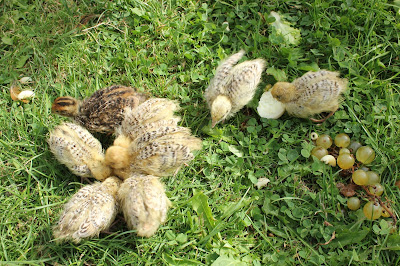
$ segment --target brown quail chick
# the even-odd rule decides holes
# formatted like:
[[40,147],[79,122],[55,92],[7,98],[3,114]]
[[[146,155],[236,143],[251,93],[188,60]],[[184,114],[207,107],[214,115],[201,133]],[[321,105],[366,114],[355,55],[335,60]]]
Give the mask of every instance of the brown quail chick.
[[253,99],[258,85],[260,81],[261,75],[265,67],[265,61],[262,59],[258,59],[244,62],[234,66],[241,58],[244,54],[243,49],[241,51],[229,57],[218,66],[215,76],[210,83],[204,94],[206,100],[211,111],[212,127],[213,127],[218,123],[231,117]]
[[118,192],[118,196],[125,219],[128,225],[129,229],[137,230],[137,235],[147,237],[153,236],[159,226],[166,221],[168,208],[169,208],[171,204],[165,193],[164,187],[157,177],[149,175],[133,174],[123,182]]
[[[278,82],[272,87],[271,92],[272,96],[284,104],[289,115],[302,118],[310,118],[312,121],[321,123],[331,116],[338,109],[339,105],[340,96],[347,88],[347,79],[343,79],[339,78],[340,73],[324,70],[316,72],[309,72],[298,78],[291,83],[285,82]],[[323,112],[330,112],[330,114],[324,118],[319,120],[310,117],[316,114],[319,114]]]
[[81,177],[93,177],[101,181],[110,176],[111,174],[111,169],[104,164],[104,154],[100,142],[96,139],[85,129],[77,124],[69,123],[63,123],[55,128],[50,134],[48,141],[50,149],[57,159],[60,162],[65,165],[75,174]]
[[147,94],[138,92],[133,88],[119,85],[115,85],[110,87],[96,91],[92,96],[81,101],[69,96],[59,97],[53,102],[52,108],[52,112],[65,116],[73,118],[76,122],[83,126],[92,132],[110,133],[114,133],[114,128],[120,125],[123,118],[123,112],[125,107],[135,108],[150,97]]
[[119,210],[117,195],[121,182],[117,177],[109,177],[103,183],[98,182],[91,185],[88,185],[82,188],[65,204],[64,209],[57,224],[53,229],[53,233],[56,241],[72,240],[72,241],[77,243],[86,238],[90,238],[98,236],[100,232],[108,229],[114,220]]
[[[114,142],[114,145],[107,149],[105,157],[106,164],[112,168],[115,174],[124,179],[128,178],[131,173],[135,172],[159,176],[167,176],[173,174],[184,164],[193,159],[192,151],[201,149],[201,140],[191,135],[190,130],[183,127],[177,126],[178,117],[174,117],[173,112],[177,107],[174,102],[164,99],[150,99],[140,106],[134,111],[126,109],[125,118],[120,128],[116,130],[119,135]],[[146,112],[137,111],[146,108]]]

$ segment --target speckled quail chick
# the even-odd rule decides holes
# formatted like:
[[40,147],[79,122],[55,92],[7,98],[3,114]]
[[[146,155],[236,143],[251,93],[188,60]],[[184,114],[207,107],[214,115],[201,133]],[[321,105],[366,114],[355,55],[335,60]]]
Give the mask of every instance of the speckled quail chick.
[[156,231],[160,225],[166,221],[168,208],[169,208],[171,204],[165,193],[164,187],[159,178],[151,175],[132,174],[129,178],[124,181],[118,192],[118,197],[121,204],[121,208],[129,228],[137,230],[137,235],[147,237],[152,236]]
[[119,178],[115,177],[109,177],[103,183],[98,182],[83,187],[75,194],[72,197],[65,205],[57,225],[53,229],[53,233],[56,241],[72,240],[72,241],[77,243],[86,238],[90,238],[98,236],[100,232],[108,229],[114,220],[119,210],[119,205],[117,199],[117,195],[121,182]]
[[116,130],[118,136],[114,142],[114,145],[107,149],[105,155],[105,161],[113,170],[115,174],[124,179],[128,178],[133,172],[160,176],[167,176],[172,174],[178,170],[182,165],[193,159],[192,151],[201,149],[201,140],[191,135],[190,130],[187,128],[178,126],[179,117],[174,116],[174,112],[178,107],[175,102],[165,99],[158,99],[154,98],[145,102],[133,111],[128,108],[125,111],[125,118],[120,127]]
[[[339,78],[340,73],[324,70],[316,72],[308,72],[301,77],[296,79],[292,83],[284,82],[278,82],[272,87],[271,92],[272,96],[284,104],[289,115],[302,118],[308,118],[315,122],[323,122],[332,115],[338,109],[339,105],[340,95],[347,89],[347,79],[343,79]],[[324,118],[319,120],[310,117],[316,114],[319,114],[323,112],[330,112],[330,114]]]
[[100,142],[96,139],[84,128],[76,124],[70,123],[63,123],[55,128],[50,134],[48,141],[50,149],[57,159],[60,162],[65,165],[75,174],[81,177],[93,177],[101,181],[110,176],[111,174],[111,170],[104,162],[104,154]]
[[241,51],[230,56],[219,65],[214,76],[204,94],[206,100],[211,111],[212,127],[213,127],[218,123],[231,117],[253,99],[258,85],[263,71],[265,67],[265,61],[261,59],[246,61],[234,66],[241,58],[245,53],[242,49]]
[[92,132],[110,133],[114,133],[114,128],[120,125],[123,118],[123,112],[125,107],[135,108],[150,97],[147,94],[136,91],[136,89],[119,85],[115,85],[107,88],[96,91],[93,95],[83,100],[82,101],[69,96],[59,97],[53,102],[52,108],[52,112],[65,116],[73,118],[78,123]]

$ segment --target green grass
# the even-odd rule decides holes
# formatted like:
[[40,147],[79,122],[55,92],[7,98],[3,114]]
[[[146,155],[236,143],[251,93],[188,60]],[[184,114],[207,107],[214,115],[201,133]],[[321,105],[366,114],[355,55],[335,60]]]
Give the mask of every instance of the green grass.
[[[400,233],[387,234],[385,219],[371,222],[364,219],[361,211],[347,212],[346,201],[334,184],[345,181],[338,172],[308,158],[311,147],[308,136],[312,131],[333,135],[343,132],[375,149],[377,156],[372,168],[381,174],[386,196],[393,201],[395,214],[400,210],[400,190],[393,185],[399,177],[400,152],[400,80],[399,45],[400,16],[393,1],[211,1],[207,4],[192,0],[162,1],[79,1],[43,1],[12,0],[0,3],[0,66],[0,137],[0,261],[5,263],[66,265],[137,264],[244,264],[354,265],[364,264],[395,265],[400,263]],[[52,241],[51,227],[56,223],[61,206],[81,187],[80,180],[54,159],[46,143],[47,133],[64,119],[50,113],[51,102],[58,96],[69,95],[83,98],[110,84],[131,85],[154,95],[178,100],[181,104],[182,125],[189,127],[204,140],[203,150],[197,153],[195,160],[173,177],[165,178],[167,194],[173,203],[166,222],[152,238],[139,238],[121,222],[111,228],[112,235],[101,234],[99,238],[85,241],[78,245],[70,243],[59,245]],[[204,133],[210,117],[202,95],[220,60],[243,47],[247,52],[247,58],[263,57],[267,62],[268,74],[264,74],[257,97],[261,94],[263,87],[285,77],[290,81],[316,67],[339,71],[349,80],[350,89],[340,110],[321,126],[285,115],[278,120],[271,121],[260,119],[254,109],[258,98],[235,117],[223,124],[211,135]],[[296,46],[276,43],[271,37],[268,15],[272,11],[278,12],[296,28],[301,30],[301,42]],[[11,83],[23,76],[31,76],[35,82],[23,87],[35,89],[36,95],[30,104],[14,103],[8,94]],[[268,187],[258,190],[253,183],[258,177],[267,177],[272,180]],[[85,25],[80,25],[81,18],[95,14]],[[329,242],[334,231],[336,238]]]

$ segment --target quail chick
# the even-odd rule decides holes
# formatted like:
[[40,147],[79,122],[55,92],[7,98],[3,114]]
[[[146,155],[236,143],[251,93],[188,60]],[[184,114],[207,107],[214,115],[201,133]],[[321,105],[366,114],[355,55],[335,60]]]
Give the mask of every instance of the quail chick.
[[[290,115],[302,118],[308,118],[315,122],[323,122],[332,115],[338,108],[340,95],[347,89],[347,79],[343,79],[339,78],[340,73],[324,70],[316,72],[309,72],[298,78],[291,83],[285,82],[278,82],[272,87],[271,92],[272,96],[284,104],[287,111]],[[310,117],[315,114],[323,113],[321,112],[330,112],[330,114],[324,118],[319,120]]]
[[149,175],[133,174],[123,182],[118,192],[118,196],[124,216],[129,228],[137,230],[137,235],[147,237],[152,236],[156,231],[160,225],[166,221],[168,208],[169,208],[171,204],[165,193],[164,187],[157,177]]
[[121,182],[117,177],[109,177],[103,183],[98,182],[81,188],[65,205],[58,223],[53,229],[53,233],[56,241],[71,240],[77,243],[84,239],[98,236],[100,232],[108,229],[114,220],[119,209],[117,198],[117,195]]
[[[114,142],[114,145],[107,149],[105,156],[105,161],[113,170],[115,174],[124,179],[130,176],[131,173],[135,172],[159,176],[165,176],[170,175],[177,171],[184,164],[194,158],[192,151],[201,149],[201,140],[191,135],[190,130],[176,125],[180,118],[173,116],[173,111],[176,107],[173,102],[165,99],[160,100],[157,104],[154,98],[140,105],[134,112],[130,109],[126,109],[125,114],[125,118],[120,128],[116,129],[119,135]],[[152,106],[145,112],[139,112],[138,109],[143,109],[148,105]]]
[[159,121],[170,121],[171,123],[176,125],[180,118],[175,116],[174,117],[174,113],[180,109],[179,105],[175,101],[167,99],[161,98],[153,98],[146,101],[141,104],[135,109],[128,107],[125,108],[124,117],[120,127],[116,128],[116,134],[119,135],[124,134],[131,137],[133,140],[141,131],[145,131],[146,126],[151,123]]
[[232,55],[222,62],[217,68],[215,76],[210,83],[204,94],[206,100],[211,111],[212,127],[213,127],[218,123],[231,117],[253,99],[258,85],[260,81],[261,75],[265,67],[265,61],[262,59],[258,59],[244,62],[234,66],[241,58],[244,54],[243,49],[239,52]]
[[105,155],[105,163],[111,167],[116,175],[125,180],[132,172],[149,174],[159,176],[166,176],[174,174],[180,167],[194,158],[192,151],[201,149],[201,140],[191,135],[188,129],[180,127],[172,128],[161,127],[145,133],[133,141],[123,136],[118,137],[114,143],[115,145],[108,148]]
[[72,119],[92,132],[113,133],[115,127],[120,125],[123,118],[123,111],[125,107],[135,108],[140,104],[149,98],[147,94],[138,92],[133,88],[119,85],[115,85],[110,87],[96,91],[92,96],[81,101],[69,96],[59,97],[53,102],[52,108],[52,112],[65,116],[74,118]]
[[48,141],[50,149],[57,159],[60,162],[65,165],[75,174],[81,177],[93,177],[101,181],[110,176],[111,174],[111,169],[104,164],[104,154],[100,142],[91,135],[87,130],[80,126],[72,123],[63,123],[55,128],[50,134]]

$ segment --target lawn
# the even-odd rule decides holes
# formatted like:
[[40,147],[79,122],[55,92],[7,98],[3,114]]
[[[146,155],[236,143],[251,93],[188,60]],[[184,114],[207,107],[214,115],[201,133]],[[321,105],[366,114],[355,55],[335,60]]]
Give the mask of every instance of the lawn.
[[[400,213],[400,190],[394,183],[399,179],[400,151],[400,36],[399,0],[355,1],[281,1],[199,1],[187,0],[165,1],[134,1],[9,0],[0,3],[0,94],[0,260],[0,264],[99,265],[121,264],[222,265],[398,265],[400,261],[400,230],[390,234],[390,217],[373,221],[365,219],[362,210],[350,211],[346,206],[347,199],[338,190],[336,183],[349,183],[349,177],[343,177],[339,168],[333,168],[311,158],[311,133],[335,135],[345,131],[352,139],[373,147],[377,157],[369,167],[380,174],[385,191],[382,197],[391,201],[394,214]],[[108,232],[79,244],[68,243],[58,244],[53,241],[52,231],[63,205],[82,185],[79,178],[55,160],[46,143],[49,131],[66,119],[51,113],[51,104],[56,97],[67,95],[82,98],[112,84],[130,85],[155,96],[178,100],[181,105],[182,126],[189,127],[195,135],[203,139],[203,149],[196,153],[196,158],[174,176],[163,178],[168,196],[172,203],[167,222],[150,238],[137,237],[134,231],[129,231],[121,218]],[[264,87],[277,81],[291,81],[309,71],[319,69],[338,71],[349,80],[349,89],[339,110],[322,125],[284,115],[276,120],[261,119],[255,110]],[[254,101],[232,118],[210,131],[210,116],[203,94],[220,61],[241,49],[246,49],[246,59],[264,58],[268,64]],[[12,101],[9,90],[12,84],[22,77],[31,77],[34,82],[20,86],[34,90],[36,96],[28,103]],[[291,41],[277,35],[272,26],[271,11],[275,11],[302,35]],[[270,178],[270,184],[259,189],[254,185],[260,177]],[[111,143],[113,137],[97,134],[105,147]],[[358,191],[363,202],[368,202],[364,192]]]

